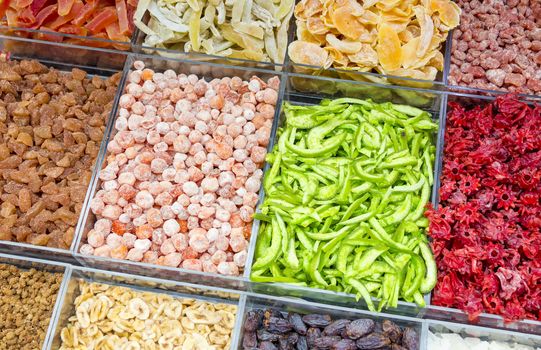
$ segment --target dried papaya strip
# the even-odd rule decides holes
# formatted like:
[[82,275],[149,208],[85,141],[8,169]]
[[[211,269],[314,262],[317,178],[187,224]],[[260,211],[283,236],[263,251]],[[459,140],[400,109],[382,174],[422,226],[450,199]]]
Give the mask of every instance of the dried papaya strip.
[[60,16],[64,16],[70,13],[70,11],[74,3],[74,0],[58,0],[58,15]]
[[54,15],[57,15],[57,10],[58,6],[59,5],[55,4],[54,5],[50,5],[44,8],[36,15],[35,19],[36,19],[32,28],[35,29],[41,27],[44,22],[49,19]]
[[72,21],[72,23],[79,26],[83,25],[86,21],[86,20],[90,18],[98,6],[98,1],[96,0],[89,0],[84,6],[77,17]]
[[90,32],[94,34],[98,33],[103,30],[109,25],[113,23],[117,20],[115,7],[111,6],[106,7],[89,22],[85,26]]
[[[116,0],[115,2],[116,6],[116,10],[118,15],[119,33],[124,34],[128,33],[129,31],[129,22],[128,17],[127,8],[126,4],[124,0]],[[110,38],[114,41],[116,39]]]
[[70,13],[65,16],[62,16],[57,18],[52,22],[47,26],[53,30],[54,30],[67,23],[68,23],[78,16],[78,15],[81,11],[83,9],[84,5],[81,0],[75,0],[75,1],[71,8]]

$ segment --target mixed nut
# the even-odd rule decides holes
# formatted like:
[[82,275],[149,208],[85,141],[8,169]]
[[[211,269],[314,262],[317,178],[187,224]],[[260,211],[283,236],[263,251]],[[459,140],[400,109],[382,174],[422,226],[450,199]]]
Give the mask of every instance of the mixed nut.
[[420,347],[418,333],[413,329],[408,327],[402,327],[389,320],[385,320],[381,323],[365,318],[351,320],[334,318],[327,314],[309,314],[303,315],[298,313],[279,311],[272,309],[255,309],[247,313],[244,323],[244,335],[242,341],[242,347],[246,350],[276,350],[295,349],[299,350],[316,349],[348,350],[365,349],[416,350]]
[[40,349],[43,345],[52,313],[63,276],[61,273],[55,273],[33,269],[24,270],[13,265],[0,264],[0,350],[31,350]]
[[64,249],[70,248],[94,165],[121,74],[105,79],[96,76],[89,77],[86,72],[75,68],[69,74],[44,65],[36,61],[0,61],[0,240],[8,240]]
[[60,332],[62,344],[59,350],[90,349],[124,349],[128,350],[143,349],[147,350],[186,349],[199,349],[214,350],[229,349],[232,330],[235,323],[236,305],[212,303],[191,299],[180,299],[164,294],[137,291],[125,287],[96,283],[90,283],[80,279],[78,286],[80,294],[74,301],[75,309],[67,324]]

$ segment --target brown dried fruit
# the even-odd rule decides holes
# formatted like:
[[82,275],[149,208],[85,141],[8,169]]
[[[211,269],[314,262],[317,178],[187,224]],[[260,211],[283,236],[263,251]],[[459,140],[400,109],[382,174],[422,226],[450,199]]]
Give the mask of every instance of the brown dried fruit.
[[[0,239],[16,241],[65,249],[69,248],[77,221],[91,176],[92,170],[110,111],[119,78],[118,74],[105,81],[96,76],[89,80],[85,71],[74,69],[71,73],[61,72],[35,61],[0,61],[0,90],[3,94],[0,100],[0,175],[0,193],[2,205],[0,209],[1,222]],[[45,209],[49,215],[41,215]]]

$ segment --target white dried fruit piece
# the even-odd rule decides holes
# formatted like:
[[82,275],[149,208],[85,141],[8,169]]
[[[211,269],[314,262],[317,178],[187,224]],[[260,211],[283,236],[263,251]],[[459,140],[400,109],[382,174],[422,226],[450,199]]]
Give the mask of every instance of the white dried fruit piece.
[[[262,61],[269,61],[280,64],[284,61],[287,44],[287,38],[289,22],[293,14],[294,0],[261,1],[229,0],[218,0],[199,2],[192,0],[143,0],[138,3],[138,7],[134,17],[134,22],[139,29],[146,34],[143,45],[157,48],[188,52],[198,52],[225,57]],[[148,10],[151,17],[146,25],[142,20]]]
[[78,349],[140,349],[144,350],[163,349],[225,349],[229,346],[236,313],[236,306],[228,304],[215,304],[193,299],[177,299],[164,294],[145,292],[139,292],[122,287],[93,286],[81,281],[79,290],[84,293],[75,299],[75,315],[68,318],[68,324],[61,332],[61,349],[69,350]]

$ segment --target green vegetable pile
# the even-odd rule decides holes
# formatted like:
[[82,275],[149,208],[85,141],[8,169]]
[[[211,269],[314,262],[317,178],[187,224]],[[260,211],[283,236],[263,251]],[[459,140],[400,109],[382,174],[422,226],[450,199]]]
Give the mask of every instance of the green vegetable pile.
[[388,103],[379,104],[366,100],[341,98],[311,106],[285,105],[285,126],[279,130],[279,140],[266,160],[272,165],[264,180],[266,198],[256,218],[261,220],[251,277],[254,282],[281,282],[356,294],[364,299],[370,309],[375,310],[371,297],[380,298],[379,310],[386,306],[396,307],[399,299],[424,306],[423,294],[431,291],[436,282],[436,265],[424,232],[429,222],[423,215],[430,196],[435,152],[432,135],[437,128],[429,113],[413,107]]

